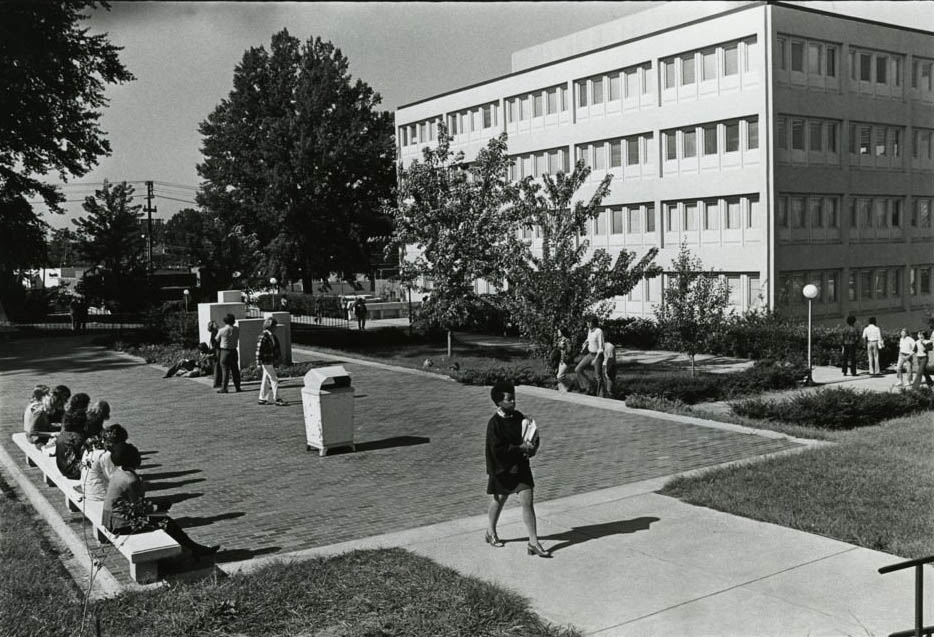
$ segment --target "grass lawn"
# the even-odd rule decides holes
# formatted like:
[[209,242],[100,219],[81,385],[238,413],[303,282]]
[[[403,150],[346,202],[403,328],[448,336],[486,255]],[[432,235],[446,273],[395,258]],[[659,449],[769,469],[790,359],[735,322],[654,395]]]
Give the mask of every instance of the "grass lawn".
[[832,434],[838,444],[740,466],[711,471],[692,478],[677,478],[666,485],[660,492],[694,504],[822,535],[907,558],[916,558],[934,554],[934,420],[929,412],[884,422],[880,425]]
[[90,603],[84,634],[80,630],[83,597],[39,532],[42,522],[33,518],[28,506],[18,501],[10,489],[0,480],[0,634],[5,637],[94,635],[93,621],[99,616],[102,635],[151,637],[219,635],[349,637],[405,635],[460,636],[466,637],[503,635],[557,637],[577,637],[578,631],[546,625],[520,596],[482,581],[466,577],[424,558],[400,549],[358,551],[299,563],[269,565],[251,574],[169,586],[150,591],[132,592]]

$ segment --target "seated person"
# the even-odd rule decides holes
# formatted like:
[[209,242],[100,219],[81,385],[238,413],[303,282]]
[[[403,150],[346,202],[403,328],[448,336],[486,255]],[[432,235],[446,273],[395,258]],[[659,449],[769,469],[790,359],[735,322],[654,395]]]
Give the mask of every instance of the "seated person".
[[56,464],[60,472],[67,478],[77,481],[81,476],[81,461],[84,451],[86,415],[84,411],[66,411],[62,425],[62,432],[55,440],[55,450]]
[[86,412],[90,404],[90,398],[87,393],[78,393],[70,396],[65,404],[63,416],[70,412],[75,412],[79,411]]
[[45,385],[37,385],[33,390],[30,400],[26,407],[23,418],[24,428],[28,440],[32,443],[42,445],[48,441],[52,434],[59,429],[51,424],[49,416],[52,409],[53,399],[52,393],[49,387]]
[[119,443],[114,445],[111,451],[111,459],[117,468],[111,475],[104,502],[102,522],[107,529],[116,534],[128,534],[152,531],[160,528],[196,557],[214,554],[221,548],[217,545],[208,547],[194,542],[172,518],[157,514],[159,508],[151,501],[145,498],[145,482],[135,473],[141,463],[140,453],[134,445],[127,443]]
[[[216,356],[210,346],[204,343],[199,343],[198,348],[199,356],[197,360],[191,359],[183,359],[168,369],[163,378],[168,378],[177,375],[182,372],[188,372],[181,375],[188,377],[209,376],[214,373]],[[197,369],[197,373],[193,373]]]
[[71,398],[71,390],[66,385],[58,385],[51,391],[52,395],[51,408],[49,412],[49,419],[51,423],[61,423],[64,412],[66,402]]
[[115,469],[111,456],[111,451],[114,445],[125,442],[128,436],[127,431],[120,424],[116,423],[102,430],[101,435],[90,438],[86,441],[81,467],[81,485],[74,488],[83,493],[88,500],[104,501],[110,478]]
[[110,418],[110,407],[107,401],[100,400],[95,402],[88,407],[86,414],[86,430],[85,432],[86,438],[96,437],[100,435],[104,425],[103,423]]

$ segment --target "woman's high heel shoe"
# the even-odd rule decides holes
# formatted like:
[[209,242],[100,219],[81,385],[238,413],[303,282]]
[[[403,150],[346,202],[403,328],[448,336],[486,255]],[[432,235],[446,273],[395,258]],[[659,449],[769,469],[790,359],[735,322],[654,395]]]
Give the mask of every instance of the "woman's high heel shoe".
[[527,554],[530,556],[536,556],[544,558],[549,558],[553,557],[550,551],[546,550],[539,544],[535,545],[529,544],[527,546]]
[[486,543],[492,546],[497,548],[504,547],[505,543],[499,539],[497,535],[488,531],[487,531],[485,535],[485,539]]

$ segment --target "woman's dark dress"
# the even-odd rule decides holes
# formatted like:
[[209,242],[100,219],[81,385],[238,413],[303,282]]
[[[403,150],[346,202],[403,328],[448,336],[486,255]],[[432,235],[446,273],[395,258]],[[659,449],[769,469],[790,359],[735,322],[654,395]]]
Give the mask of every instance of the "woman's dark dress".
[[515,409],[510,415],[494,414],[488,424],[486,438],[486,465],[488,476],[487,494],[513,494],[520,483],[533,487],[534,483],[528,457],[520,448],[522,441],[522,422],[524,415]]

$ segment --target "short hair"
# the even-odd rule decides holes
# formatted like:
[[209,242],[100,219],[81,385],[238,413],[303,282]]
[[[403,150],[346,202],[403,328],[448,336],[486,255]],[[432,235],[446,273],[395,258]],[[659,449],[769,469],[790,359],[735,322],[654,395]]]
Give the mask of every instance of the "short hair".
[[41,385],[36,385],[32,391],[31,398],[34,402],[41,402],[46,396],[50,395],[51,391],[47,385],[43,385],[39,384]]
[[512,383],[505,381],[499,381],[494,384],[491,390],[491,398],[495,405],[499,405],[502,401],[506,392],[515,395],[515,388]]
[[111,455],[111,460],[115,466],[132,469],[138,468],[141,463],[141,456],[139,451],[135,445],[125,442],[121,442],[113,445],[110,451]]
[[233,325],[236,321],[236,319],[234,315],[230,313],[227,313],[223,318],[223,322],[228,325]]
[[868,323],[874,325],[876,325],[876,317],[873,316],[868,318]]
[[855,324],[857,318],[853,315],[849,315],[846,319],[846,323],[851,326]]
[[264,321],[263,326],[263,330],[267,330],[278,325],[278,321],[273,317],[269,317]]
[[52,389],[52,395],[56,400],[60,400],[63,405],[71,396],[71,391],[67,386],[63,385],[58,385]]
[[108,401],[104,400],[98,400],[89,406],[87,410],[88,417],[96,416],[103,420],[109,419],[110,415],[110,406]]
[[86,412],[83,410],[77,410],[75,411],[66,411],[63,416],[62,421],[62,427],[63,431],[78,432],[84,432],[87,420]]
[[103,429],[102,436],[106,448],[110,448],[119,443],[124,443],[128,438],[128,432],[123,426],[118,423],[115,423]]
[[589,315],[586,320],[587,324],[589,325],[593,325],[595,326],[599,324],[599,322],[597,316],[593,315]]
[[205,354],[209,353],[211,352],[211,348],[205,343],[201,342],[202,343],[199,343],[197,348],[200,353]]
[[65,406],[65,411],[86,411],[90,403],[90,398],[88,394],[80,392],[71,396],[68,400]]

